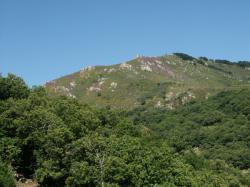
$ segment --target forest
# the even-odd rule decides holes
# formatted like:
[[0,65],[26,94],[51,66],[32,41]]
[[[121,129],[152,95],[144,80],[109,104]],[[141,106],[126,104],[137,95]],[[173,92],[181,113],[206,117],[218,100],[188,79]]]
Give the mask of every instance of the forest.
[[250,90],[224,91],[206,100],[193,101],[175,110],[139,107],[130,111],[105,108],[100,108],[89,106],[75,99],[63,96],[58,96],[47,93],[46,89],[42,87],[29,88],[22,78],[12,74],[5,77],[0,76],[0,187],[10,187],[15,186],[15,176],[19,174],[37,181],[42,186],[48,187],[52,186],[59,187],[65,186],[70,187],[91,186],[111,187],[126,186],[137,187],[142,186],[173,187],[178,186],[194,187],[227,186],[231,187],[250,186]]

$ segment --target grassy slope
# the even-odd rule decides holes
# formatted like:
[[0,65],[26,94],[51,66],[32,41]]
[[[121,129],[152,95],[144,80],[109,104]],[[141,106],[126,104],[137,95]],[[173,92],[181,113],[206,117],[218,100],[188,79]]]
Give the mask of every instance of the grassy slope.
[[48,90],[53,93],[57,93],[74,97],[88,104],[99,106],[109,106],[121,108],[131,108],[142,105],[172,108],[196,98],[205,98],[222,90],[236,89],[250,87],[250,70],[241,67],[237,65],[233,65],[218,63],[210,61],[184,60],[177,56],[173,55],[159,57],[139,57],[123,64],[119,64],[111,66],[99,66],[92,68],[86,68],[78,72],[63,77],[50,82],[45,85]]

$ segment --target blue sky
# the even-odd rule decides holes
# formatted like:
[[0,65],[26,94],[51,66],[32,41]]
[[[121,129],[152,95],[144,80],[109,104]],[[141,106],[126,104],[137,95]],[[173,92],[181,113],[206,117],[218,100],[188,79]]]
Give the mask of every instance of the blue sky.
[[87,65],[108,65],[122,62],[133,58],[138,54],[152,56],[175,52],[183,52],[195,56],[206,56],[211,58],[228,59],[233,61],[244,60],[250,60],[250,0],[244,0],[121,0],[0,0],[0,72],[4,75],[11,72],[23,77],[29,85],[39,85],[60,76],[74,72]]

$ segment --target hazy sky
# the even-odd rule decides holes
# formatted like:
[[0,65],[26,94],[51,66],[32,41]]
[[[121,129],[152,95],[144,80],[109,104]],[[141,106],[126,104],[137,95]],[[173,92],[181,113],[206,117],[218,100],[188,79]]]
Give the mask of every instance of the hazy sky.
[[4,75],[11,72],[23,77],[30,86],[42,84],[49,80],[74,72],[87,65],[106,65],[118,63],[134,58],[138,54],[153,56],[176,52],[183,52],[195,56],[206,56],[212,58],[228,59],[233,61],[244,60],[250,60],[250,0],[0,0],[0,71]]

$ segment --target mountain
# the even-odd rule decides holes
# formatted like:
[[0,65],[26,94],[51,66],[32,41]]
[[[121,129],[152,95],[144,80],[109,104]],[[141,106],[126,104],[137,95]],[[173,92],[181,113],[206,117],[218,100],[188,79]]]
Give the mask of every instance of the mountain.
[[250,87],[250,62],[242,61],[238,63],[233,63],[226,60],[212,60],[205,57],[196,58],[182,53],[174,53],[173,55],[169,55],[154,57],[139,56],[132,60],[119,64],[108,66],[104,66],[86,67],[77,72],[46,83],[44,87],[51,93],[61,94],[75,98],[88,104],[102,107],[109,106],[116,108],[120,108],[131,109],[143,105],[150,107],[161,107],[173,109],[194,99],[203,99],[215,94],[223,90],[235,90]]

